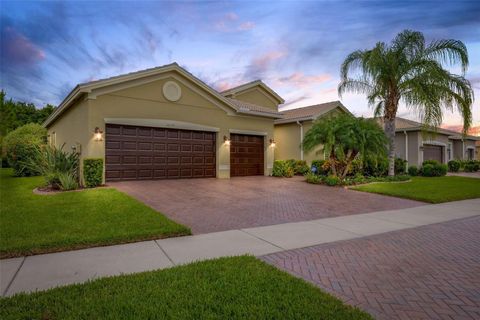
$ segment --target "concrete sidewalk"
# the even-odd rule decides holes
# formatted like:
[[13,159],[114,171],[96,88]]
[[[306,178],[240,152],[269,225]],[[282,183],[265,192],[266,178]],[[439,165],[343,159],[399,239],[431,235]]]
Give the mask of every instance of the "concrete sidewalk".
[[19,292],[42,290],[62,285],[82,282],[100,277],[132,273],[165,268],[194,261],[226,256],[249,254],[259,256],[271,253],[371,235],[480,215],[480,199],[474,199],[435,205],[429,205],[405,209],[370,213],[300,222],[219,232],[192,236],[111,246],[0,260],[0,288],[2,296],[9,296]]

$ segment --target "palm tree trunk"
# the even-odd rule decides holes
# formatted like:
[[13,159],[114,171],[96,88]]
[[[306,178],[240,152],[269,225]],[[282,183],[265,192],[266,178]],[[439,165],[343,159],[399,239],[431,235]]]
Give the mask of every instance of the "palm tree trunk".
[[388,159],[389,163],[388,168],[388,175],[390,176],[394,176],[395,151],[395,132],[396,128],[395,123],[395,116],[391,117],[389,117],[385,116],[384,123],[384,127],[385,133],[387,137],[389,145],[388,148]]

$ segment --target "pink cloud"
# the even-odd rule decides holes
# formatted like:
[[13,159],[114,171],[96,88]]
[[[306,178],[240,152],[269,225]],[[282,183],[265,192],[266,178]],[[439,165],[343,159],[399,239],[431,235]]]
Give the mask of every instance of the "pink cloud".
[[282,58],[286,56],[286,52],[284,51],[270,51],[252,60],[252,64],[255,68],[264,70],[265,69],[273,62]]
[[6,27],[2,33],[2,54],[7,62],[11,63],[22,64],[32,64],[45,59],[46,56],[43,50],[38,47],[27,38],[23,35],[11,27]]
[[[306,87],[311,86],[317,84],[323,83],[330,80],[332,78],[329,74],[311,75],[306,75],[301,72],[296,72],[288,76],[280,78],[278,80],[279,85],[286,85],[300,87]],[[323,92],[326,93],[330,93],[331,88],[327,90],[330,92]]]
[[256,24],[255,23],[251,21],[249,21],[242,23],[238,28],[238,30],[243,31],[251,30],[251,29],[255,28]]
[[[442,123],[441,128],[454,131],[459,132],[459,133],[463,131],[463,125],[461,124],[443,124]],[[473,126],[469,129],[467,133],[471,135],[478,136],[480,136],[480,125],[476,125],[478,126]]]

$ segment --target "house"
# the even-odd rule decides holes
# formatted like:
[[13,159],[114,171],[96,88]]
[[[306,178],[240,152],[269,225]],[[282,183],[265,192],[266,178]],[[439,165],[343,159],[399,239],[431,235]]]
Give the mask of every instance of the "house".
[[47,129],[50,144],[78,151],[81,160],[88,158],[104,158],[105,181],[141,179],[216,177],[223,178],[252,175],[269,175],[273,166],[274,154],[274,121],[283,117],[277,106],[285,101],[262,81],[255,81],[220,93],[209,86],[177,64],[172,64],[77,85],[68,95],[44,124]]
[[[420,166],[424,160],[436,160],[442,163],[446,163],[452,159],[463,160],[475,159],[475,143],[480,138],[472,136],[463,136],[459,133],[454,131],[438,128],[435,132],[422,130],[423,128],[421,123],[398,117],[396,119],[396,134],[395,138],[396,152],[397,157],[407,160],[409,165],[413,165]],[[383,121],[379,119],[380,125]]]
[[349,110],[339,101],[330,102],[283,111],[283,118],[275,119],[275,129],[274,133],[276,142],[275,153],[275,158],[280,160],[295,159],[305,160],[310,164],[312,160],[319,159],[324,159],[324,155],[320,147],[308,153],[304,152],[300,147],[305,134],[312,126],[314,121],[318,118],[333,115],[340,113],[346,113],[351,114]]

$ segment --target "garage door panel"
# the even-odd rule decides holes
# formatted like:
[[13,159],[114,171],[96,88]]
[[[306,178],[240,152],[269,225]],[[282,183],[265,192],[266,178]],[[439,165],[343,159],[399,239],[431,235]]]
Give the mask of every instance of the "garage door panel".
[[262,136],[231,134],[231,148],[230,161],[231,177],[239,176],[264,175],[264,137]]
[[423,159],[424,161],[429,160],[435,160],[441,163],[443,162],[443,148],[442,146],[432,145],[424,145],[423,154]]
[[215,177],[215,133],[172,129],[111,125],[107,124],[106,131],[106,181],[140,179],[165,179],[203,177]]

